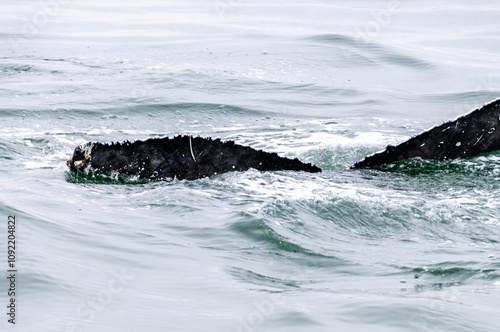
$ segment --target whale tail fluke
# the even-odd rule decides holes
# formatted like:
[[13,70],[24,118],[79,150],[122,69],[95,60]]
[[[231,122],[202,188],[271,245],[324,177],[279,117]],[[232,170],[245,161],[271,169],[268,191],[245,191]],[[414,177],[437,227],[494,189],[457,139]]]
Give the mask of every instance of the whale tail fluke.
[[177,136],[173,138],[158,138],[141,141],[106,144],[93,142],[85,144],[76,148],[72,157],[67,160],[68,165],[73,172],[86,172],[91,171],[104,174],[115,172],[127,175],[136,175],[140,177],[155,180],[163,180],[176,178],[180,180],[185,179],[191,180],[206,177],[231,171],[244,171],[252,168],[262,171],[288,170],[312,172],[321,172],[321,169],[311,164],[302,162],[297,159],[291,159],[279,156],[275,153],[270,153],[236,144],[232,141],[223,142],[219,139],[206,138],[187,136]]
[[380,165],[417,157],[424,159],[432,159],[442,161],[470,157],[500,149],[500,99],[497,99],[477,109],[466,115],[460,117],[455,120],[444,123],[418,135],[396,146],[387,146],[385,150],[369,156],[353,165],[353,168],[368,168]]

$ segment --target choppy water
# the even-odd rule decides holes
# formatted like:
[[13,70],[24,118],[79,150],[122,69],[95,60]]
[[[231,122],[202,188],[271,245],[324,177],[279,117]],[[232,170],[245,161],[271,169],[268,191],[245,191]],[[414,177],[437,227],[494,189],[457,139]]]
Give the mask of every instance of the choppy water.
[[[349,170],[349,166],[366,155],[468,111],[500,96],[499,2],[445,1],[221,1],[17,1],[7,0],[0,5],[0,219],[14,213],[18,219],[18,321],[14,328],[2,314],[0,327],[21,331],[498,331],[500,324],[500,153],[451,163],[410,161],[376,170]],[[78,144],[88,141],[117,141],[183,133],[217,137],[311,162],[323,168],[324,173],[258,172],[230,173],[203,180],[154,183],[124,183],[111,179],[83,179],[68,174],[64,161]],[[0,237],[3,270],[7,270],[6,225]],[[2,308],[7,304],[7,279],[0,281]]]

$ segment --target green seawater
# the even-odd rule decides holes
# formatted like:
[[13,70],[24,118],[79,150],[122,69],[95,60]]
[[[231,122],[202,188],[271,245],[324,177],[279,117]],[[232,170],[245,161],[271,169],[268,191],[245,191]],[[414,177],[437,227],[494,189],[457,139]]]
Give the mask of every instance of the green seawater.
[[[500,97],[498,8],[497,2],[443,1],[432,2],[338,1],[191,1],[105,2],[89,1],[17,2],[8,0],[0,5],[4,18],[0,25],[0,215],[0,261],[5,275],[0,279],[1,331],[497,331],[500,325],[500,152],[444,163],[417,159],[357,171],[349,167],[366,156]],[[110,142],[172,136],[180,134],[220,138],[313,163],[323,169],[322,173],[248,171],[228,173],[200,180],[151,182],[117,175],[77,175],[69,173],[65,161],[77,145],[90,141]],[[15,326],[7,322],[8,284],[7,216],[16,215],[17,316]]]

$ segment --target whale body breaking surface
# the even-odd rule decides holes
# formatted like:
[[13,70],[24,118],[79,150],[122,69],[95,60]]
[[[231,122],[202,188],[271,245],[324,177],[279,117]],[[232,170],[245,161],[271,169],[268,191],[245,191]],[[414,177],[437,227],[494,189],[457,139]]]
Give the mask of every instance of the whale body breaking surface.
[[239,145],[232,141],[223,142],[219,139],[206,138],[187,136],[177,136],[173,138],[152,138],[144,141],[126,142],[106,144],[95,142],[90,142],[77,147],[72,157],[67,160],[67,164],[73,172],[94,172],[104,174],[115,172],[126,175],[131,175],[153,180],[169,180],[174,178],[192,180],[232,171],[244,171],[252,168],[262,171],[288,170],[312,172],[321,172],[320,168],[308,163],[304,163],[297,159],[292,159],[281,157],[277,154],[254,149],[250,147]]
[[385,150],[374,154],[354,164],[353,168],[368,168],[380,165],[417,157],[424,159],[432,159],[442,161],[475,156],[500,149],[500,98],[493,101],[469,113],[454,120],[442,124],[420,134],[396,146],[387,146]]
[[[72,172],[109,174],[113,172],[153,180],[170,180],[176,178],[180,180],[192,180],[232,171],[245,171],[251,168],[261,171],[278,171],[283,170],[313,172],[321,172],[320,168],[309,163],[305,163],[297,159],[282,157],[275,153],[271,153],[236,144],[234,141],[188,136],[184,135],[171,138],[153,138],[143,141],[112,143],[89,142],[76,147],[72,157],[67,159],[67,165]],[[424,132],[396,146],[389,145],[382,151],[369,156],[353,165],[352,168],[368,168],[412,158],[432,159],[442,161],[475,156],[500,149],[500,99],[497,99],[465,115]]]

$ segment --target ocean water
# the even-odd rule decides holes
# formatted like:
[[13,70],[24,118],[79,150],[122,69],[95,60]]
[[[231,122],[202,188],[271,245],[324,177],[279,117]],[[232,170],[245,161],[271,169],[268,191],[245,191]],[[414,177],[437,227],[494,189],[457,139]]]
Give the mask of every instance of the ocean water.
[[[500,153],[447,163],[413,160],[375,170],[350,170],[350,166],[367,155],[469,111],[500,96],[500,4],[496,1],[315,1],[279,0],[149,1],[5,0],[0,5],[0,194],[2,276],[0,283],[1,331],[500,331]],[[202,180],[147,183],[113,178],[79,177],[69,174],[64,162],[76,146],[87,141],[120,141],[184,134],[217,137],[314,163],[323,169],[323,173],[249,171],[225,174]],[[16,215],[16,325],[8,323],[7,216]]]

